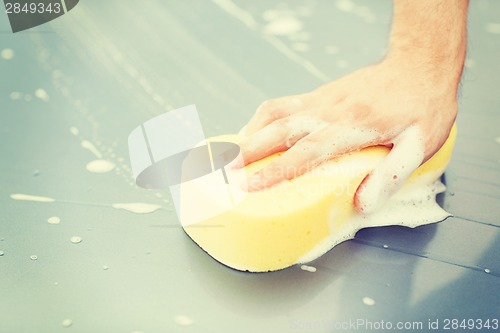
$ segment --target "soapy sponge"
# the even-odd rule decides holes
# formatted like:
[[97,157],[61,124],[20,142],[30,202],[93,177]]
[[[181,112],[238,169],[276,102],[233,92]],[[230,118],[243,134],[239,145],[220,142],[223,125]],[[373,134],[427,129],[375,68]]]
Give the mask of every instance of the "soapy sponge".
[[[411,227],[436,222],[450,216],[435,203],[435,195],[445,189],[439,179],[450,159],[456,136],[455,126],[444,145],[435,155],[416,170],[404,185],[379,212],[365,216],[356,212],[353,205],[354,194],[361,181],[390,150],[384,147],[371,147],[345,155],[327,162],[296,178],[260,191],[246,193],[242,200],[231,209],[195,224],[183,225],[185,232],[204,250],[216,260],[234,269],[253,272],[263,272],[277,270],[312,260],[322,255],[338,243],[353,237],[357,230],[368,227],[397,224],[406,225]],[[272,163],[281,153],[277,153],[244,167],[248,176]],[[221,136],[211,140],[237,143],[241,139],[237,136]],[[202,199],[209,205],[212,199],[208,191],[197,191],[197,195],[206,196]],[[184,192],[184,196],[189,195],[193,189]],[[183,189],[181,185],[181,201]]]

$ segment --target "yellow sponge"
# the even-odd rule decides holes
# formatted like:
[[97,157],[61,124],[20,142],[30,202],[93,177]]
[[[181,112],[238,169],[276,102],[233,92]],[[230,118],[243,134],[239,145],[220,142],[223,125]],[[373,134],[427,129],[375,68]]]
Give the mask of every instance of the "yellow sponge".
[[[261,191],[248,193],[240,203],[228,211],[195,224],[184,226],[186,233],[204,250],[216,260],[234,269],[255,272],[274,271],[317,258],[339,243],[354,236],[355,232],[364,227],[398,224],[413,226],[436,222],[449,216],[435,204],[435,193],[445,190],[439,180],[451,156],[457,131],[454,126],[447,141],[435,155],[417,169],[401,189],[380,212],[364,217],[355,211],[353,204],[353,196],[360,182],[390,150],[383,147],[372,147],[348,154],[328,162],[301,176]],[[269,164],[281,154],[278,153],[246,166],[247,174],[251,175]],[[239,136],[221,136],[211,140],[238,143]],[[419,212],[423,213],[421,217],[416,218]],[[206,201],[211,202],[208,195]]]

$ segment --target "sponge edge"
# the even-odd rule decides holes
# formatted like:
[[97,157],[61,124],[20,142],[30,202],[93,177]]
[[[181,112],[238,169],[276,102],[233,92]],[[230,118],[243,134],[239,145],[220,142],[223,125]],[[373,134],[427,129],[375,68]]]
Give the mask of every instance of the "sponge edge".
[[[454,126],[446,142],[434,156],[416,170],[401,189],[381,209],[370,215],[363,215],[356,212],[353,205],[354,194],[361,181],[388,153],[389,149],[382,147],[372,147],[348,154],[323,164],[301,176],[261,191],[246,193],[243,200],[231,209],[195,224],[182,226],[186,233],[204,250],[216,260],[234,269],[253,272],[263,272],[277,270],[316,259],[338,244],[353,237],[358,230],[368,227],[392,225],[401,225],[412,227],[441,221],[450,215],[435,203],[435,195],[444,191],[445,187],[439,180],[450,160],[456,136],[456,127]],[[246,166],[245,170],[249,176],[269,164],[281,154],[278,153]],[[240,137],[236,136],[221,136],[210,139],[214,141],[224,141],[237,143]],[[204,195],[208,204],[213,200],[206,189],[200,189],[196,195]],[[181,201],[194,190],[184,191],[181,185]]]

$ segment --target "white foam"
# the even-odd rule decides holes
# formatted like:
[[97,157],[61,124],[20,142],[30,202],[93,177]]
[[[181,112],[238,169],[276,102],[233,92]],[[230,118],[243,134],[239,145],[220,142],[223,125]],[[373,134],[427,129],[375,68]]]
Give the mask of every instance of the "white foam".
[[23,194],[11,194],[10,197],[14,200],[28,201],[39,202],[53,202],[56,200],[55,199],[48,197],[38,196]]
[[88,163],[86,166],[87,171],[95,173],[106,173],[111,171],[115,168],[115,164],[109,161],[101,159],[97,159],[99,160],[94,160]]
[[339,228],[335,226],[334,220],[338,213],[333,208],[330,214],[330,236],[322,241],[315,247],[305,255],[298,260],[298,263],[307,263],[321,256],[337,245],[347,240],[354,238],[356,232],[363,228],[396,225],[406,226],[412,228],[441,221],[445,219],[451,215],[440,207],[435,200],[435,196],[445,190],[444,184],[439,180],[432,181],[440,176],[444,170],[439,170],[434,173],[420,176],[419,180],[411,184],[405,190],[404,188],[393,195],[386,204],[377,211],[371,214],[366,214],[357,213],[347,221]]
[[116,203],[111,206],[116,209],[123,209],[130,212],[140,214],[145,214],[154,212],[161,208],[161,206],[152,204],[142,203]]

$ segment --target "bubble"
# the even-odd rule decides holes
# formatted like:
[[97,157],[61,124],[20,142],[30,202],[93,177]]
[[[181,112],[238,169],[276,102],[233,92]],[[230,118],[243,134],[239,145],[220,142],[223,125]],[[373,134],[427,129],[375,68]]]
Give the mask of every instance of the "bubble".
[[384,244],[383,247],[384,248],[386,249],[390,247],[386,244]]
[[4,256],[4,251],[0,251],[0,256]]
[[488,274],[491,273],[491,270],[487,268],[486,269],[485,267],[484,272]]
[[110,268],[106,265],[103,265],[102,269],[103,267],[103,270],[107,270]]
[[31,254],[30,259],[34,261],[38,259],[37,255],[32,255]]
[[362,300],[365,305],[372,306],[376,303],[375,300],[369,297],[363,297],[363,299]]
[[82,242],[82,238],[79,236],[75,236],[71,237],[70,241],[74,244],[78,244]]

